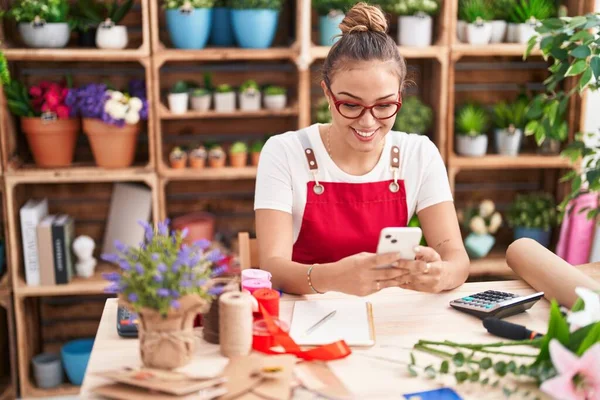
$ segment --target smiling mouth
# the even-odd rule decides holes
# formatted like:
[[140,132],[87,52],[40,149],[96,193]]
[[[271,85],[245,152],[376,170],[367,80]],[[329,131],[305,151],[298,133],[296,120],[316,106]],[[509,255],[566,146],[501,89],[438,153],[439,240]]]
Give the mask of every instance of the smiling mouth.
[[358,130],[354,128],[351,128],[360,141],[368,141],[372,139],[375,135],[379,128],[372,130]]

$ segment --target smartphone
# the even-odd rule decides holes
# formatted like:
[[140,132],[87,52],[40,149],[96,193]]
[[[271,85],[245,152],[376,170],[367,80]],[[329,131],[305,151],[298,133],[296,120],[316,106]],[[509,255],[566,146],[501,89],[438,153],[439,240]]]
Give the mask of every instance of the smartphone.
[[420,227],[387,227],[382,229],[379,239],[377,250],[377,254],[396,252],[401,254],[401,259],[414,260],[416,255],[413,249],[420,244],[422,237],[422,231]]

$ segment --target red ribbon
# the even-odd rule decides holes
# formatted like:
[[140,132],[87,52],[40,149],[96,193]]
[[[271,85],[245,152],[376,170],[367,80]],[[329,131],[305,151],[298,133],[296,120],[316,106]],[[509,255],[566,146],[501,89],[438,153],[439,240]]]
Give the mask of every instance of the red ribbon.
[[[267,329],[273,340],[262,340],[254,345],[255,350],[268,354],[293,354],[307,361],[317,360],[328,361],[344,358],[351,354],[351,350],[344,340],[340,340],[332,343],[307,350],[302,350],[294,341],[287,332],[282,329],[274,320],[262,304],[259,304],[259,308],[266,324]],[[279,352],[271,350],[272,344],[282,346],[285,352]]]

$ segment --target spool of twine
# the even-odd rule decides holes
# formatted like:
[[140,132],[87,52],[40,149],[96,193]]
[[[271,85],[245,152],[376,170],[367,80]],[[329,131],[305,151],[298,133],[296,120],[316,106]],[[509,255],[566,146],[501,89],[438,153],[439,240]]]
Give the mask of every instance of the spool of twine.
[[227,357],[240,356],[248,355],[252,349],[253,331],[252,302],[250,294],[243,292],[228,292],[222,294],[219,300],[219,328],[220,348],[221,354]]
[[223,279],[216,284],[215,286],[222,288],[222,292],[218,294],[212,302],[208,312],[203,315],[203,337],[205,341],[214,344],[219,344],[219,302],[220,296],[224,293],[232,291],[239,291],[238,281],[229,279]]
[[266,311],[273,317],[278,318],[279,316],[279,303],[280,295],[278,291],[272,289],[262,288],[264,289],[259,289],[253,292],[253,296],[257,299],[258,303],[263,306]]

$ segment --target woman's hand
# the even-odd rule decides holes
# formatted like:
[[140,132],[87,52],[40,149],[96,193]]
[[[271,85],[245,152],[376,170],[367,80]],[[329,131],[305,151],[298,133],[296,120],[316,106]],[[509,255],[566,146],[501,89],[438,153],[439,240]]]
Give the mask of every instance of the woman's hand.
[[443,279],[446,271],[445,266],[446,262],[442,261],[441,256],[434,249],[424,246],[419,246],[415,249],[416,255],[415,260],[402,260],[398,262],[398,268],[403,269],[406,273],[401,281],[399,286],[403,288],[408,289],[425,292],[439,293],[444,289],[444,283]]
[[[318,266],[313,269],[313,285],[318,291],[319,272],[327,273],[330,281],[327,285],[331,290],[361,296],[365,296],[385,288],[399,285],[410,272],[405,268],[400,268],[399,254],[396,253],[376,254],[364,252],[355,255],[349,256],[340,260],[333,265],[325,267],[323,266],[320,272]],[[331,271],[323,271],[324,268],[331,269]]]

